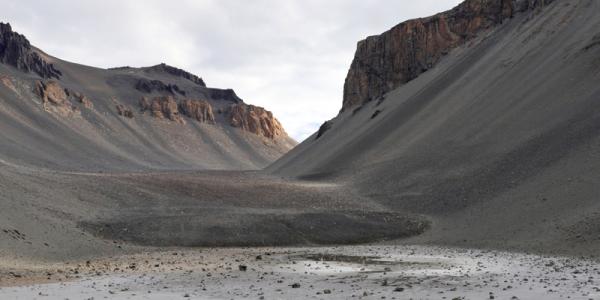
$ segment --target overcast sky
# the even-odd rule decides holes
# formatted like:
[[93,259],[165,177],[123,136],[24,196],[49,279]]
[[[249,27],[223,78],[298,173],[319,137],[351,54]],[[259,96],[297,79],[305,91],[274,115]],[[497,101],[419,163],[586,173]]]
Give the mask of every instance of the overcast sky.
[[290,135],[300,141],[315,131],[322,122],[335,116],[341,107],[343,83],[358,41],[369,35],[381,33],[399,22],[412,18],[426,16],[451,8],[461,0],[170,0],[59,0],[49,1],[27,0],[0,0],[2,9],[1,21],[10,22],[14,30],[26,35],[33,44],[52,55],[70,61],[99,67],[132,66],[136,67],[153,65],[163,62],[189,71],[203,78],[209,87],[232,88],[245,102],[266,107],[281,121]]

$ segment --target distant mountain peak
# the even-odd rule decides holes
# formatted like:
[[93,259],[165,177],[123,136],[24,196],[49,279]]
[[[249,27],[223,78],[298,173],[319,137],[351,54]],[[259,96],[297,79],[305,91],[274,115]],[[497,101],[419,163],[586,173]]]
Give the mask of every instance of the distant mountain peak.
[[55,78],[59,79],[62,74],[53,64],[49,63],[35,51],[26,37],[13,31],[11,25],[8,23],[0,23],[0,62],[14,67],[20,70],[28,73],[33,72],[44,78]]

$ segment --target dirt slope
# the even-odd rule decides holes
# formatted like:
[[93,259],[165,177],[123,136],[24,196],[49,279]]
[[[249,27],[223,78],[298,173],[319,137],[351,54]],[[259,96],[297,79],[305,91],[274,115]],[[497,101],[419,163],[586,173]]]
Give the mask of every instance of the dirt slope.
[[426,214],[433,220],[432,230],[410,242],[417,242],[535,249],[543,251],[594,252],[600,245],[600,207],[598,202],[600,170],[598,151],[600,147],[600,85],[600,3],[588,0],[563,0],[515,14],[511,19],[481,32],[474,38],[452,50],[430,69],[378,99],[371,99],[344,111],[315,134],[268,168],[273,173],[288,176],[342,182],[355,187],[365,196],[393,210]]

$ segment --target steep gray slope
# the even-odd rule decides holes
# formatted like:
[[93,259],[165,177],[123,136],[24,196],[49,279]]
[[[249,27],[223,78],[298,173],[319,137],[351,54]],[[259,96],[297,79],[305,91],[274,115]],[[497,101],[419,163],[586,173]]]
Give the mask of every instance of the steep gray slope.
[[380,98],[348,109],[329,122],[330,128],[312,136],[267,169],[273,173],[302,178],[339,181],[357,188],[365,196],[394,210],[426,214],[433,220],[432,230],[413,241],[501,247],[516,247],[546,251],[593,253],[600,244],[600,207],[598,201],[600,178],[598,151],[600,147],[600,85],[600,3],[589,0],[564,0],[554,2],[540,9],[522,12],[502,24],[479,33],[478,37],[451,51],[429,70]]
[[14,164],[68,170],[208,169],[255,169],[264,167],[295,145],[272,114],[264,109],[246,104],[231,90],[207,88],[203,80],[190,73],[163,64],[146,68],[119,68],[106,70],[70,63],[50,56],[31,46],[25,37],[13,32],[10,26],[3,24],[0,45],[2,62],[0,66],[0,142],[0,159]]
[[429,224],[419,216],[384,211],[376,203],[364,202],[347,187],[287,180],[253,171],[239,170],[260,168],[271,162],[295,145],[272,113],[262,108],[246,104],[231,90],[209,88],[198,76],[163,64],[144,68],[123,67],[106,70],[71,63],[54,58],[31,46],[23,36],[14,33],[8,25],[0,25],[0,192],[0,261],[58,261],[139,251],[140,246],[250,246],[354,243],[409,236],[423,231]]

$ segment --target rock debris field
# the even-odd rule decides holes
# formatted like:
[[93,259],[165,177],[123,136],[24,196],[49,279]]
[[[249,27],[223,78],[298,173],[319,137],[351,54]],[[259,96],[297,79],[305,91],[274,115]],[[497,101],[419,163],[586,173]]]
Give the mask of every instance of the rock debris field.
[[0,299],[243,299],[488,299],[600,299],[600,263],[593,260],[510,253],[506,252],[418,246],[382,246],[302,248],[225,248],[171,249],[126,256],[113,257],[91,261],[38,265],[29,272],[3,274],[4,282],[14,286],[0,288]]

